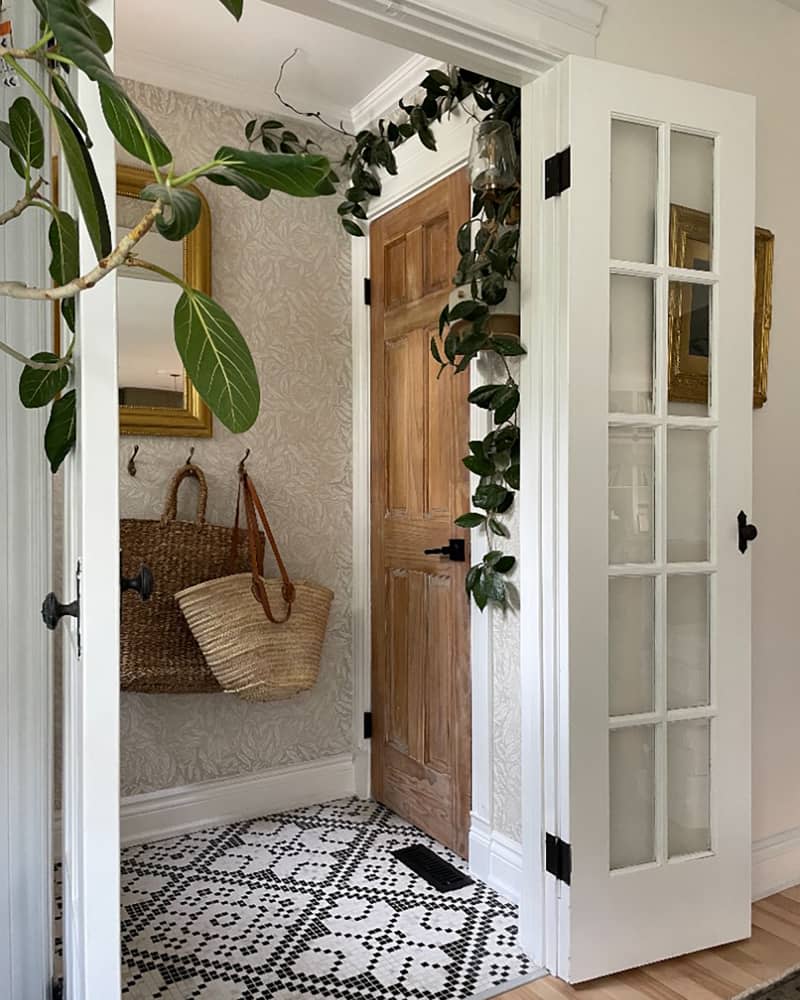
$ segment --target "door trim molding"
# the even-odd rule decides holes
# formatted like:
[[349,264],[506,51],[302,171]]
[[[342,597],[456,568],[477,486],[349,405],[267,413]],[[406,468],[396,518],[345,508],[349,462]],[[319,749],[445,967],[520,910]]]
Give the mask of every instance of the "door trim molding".
[[[52,646],[39,614],[42,599],[51,587],[51,478],[42,445],[48,409],[24,410],[19,403],[17,388],[21,367],[5,355],[0,360],[1,401],[0,464],[4,472],[0,495],[0,518],[5,529],[0,574],[0,700],[0,732],[4,733],[0,764],[0,848],[5,862],[0,866],[0,995],[26,1000],[44,1000],[52,976],[51,931],[52,688]],[[43,213],[28,213],[0,230],[0,274],[13,261],[13,275],[34,285],[48,284],[46,219]],[[2,298],[0,304],[4,337],[25,354],[51,349],[50,306]],[[35,31],[38,17],[32,5],[18,5],[15,26],[21,38]],[[14,171],[3,170],[0,179],[1,204],[11,204],[20,196]],[[4,88],[0,100],[1,117],[7,117],[7,107],[20,91]]]
[[523,883],[523,856],[522,845],[503,834],[492,830],[488,824],[474,816],[470,833],[470,870],[476,877],[506,898],[519,905],[521,894],[520,890]]

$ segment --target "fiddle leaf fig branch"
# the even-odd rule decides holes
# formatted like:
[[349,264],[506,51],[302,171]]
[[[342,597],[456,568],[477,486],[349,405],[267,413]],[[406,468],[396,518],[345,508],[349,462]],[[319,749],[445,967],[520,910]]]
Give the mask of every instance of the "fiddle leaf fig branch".
[[[199,179],[236,188],[251,199],[262,200],[273,190],[304,198],[334,194],[336,178],[327,159],[301,146],[290,131],[272,148],[265,142],[265,152],[221,146],[211,161],[177,176],[169,147],[125,91],[105,57],[113,45],[111,31],[85,0],[31,0],[40,15],[40,36],[27,47],[0,50],[0,58],[28,86],[35,103],[26,94],[15,99],[9,110],[9,121],[0,121],[0,141],[25,188],[13,206],[0,210],[0,226],[10,224],[32,208],[50,214],[49,239],[51,288],[32,287],[7,275],[0,278],[0,295],[21,300],[59,302],[67,326],[75,332],[75,300],[122,265],[146,265],[135,256],[138,243],[155,226],[166,239],[180,241],[198,225],[201,201],[189,186]],[[248,429],[257,418],[260,404],[258,377],[249,347],[232,318],[212,299],[187,286],[177,275],[163,274],[184,288],[174,315],[174,337],[189,377],[216,416],[234,433]],[[104,122],[120,146],[151,169],[153,182],[142,191],[142,200],[150,203],[139,220],[114,246],[105,200],[91,155],[92,143],[86,119],[71,85],[78,70],[98,86]],[[19,384],[20,401],[28,408],[52,405],[44,447],[54,473],[76,443],[76,390],[70,387],[74,341],[62,357],[43,351],[30,358],[0,340],[0,351],[24,365]],[[64,211],[47,194],[45,128],[39,115],[43,111],[50,119],[97,262],[82,275],[79,270],[78,218]],[[218,0],[239,21],[244,0]]]
[[[493,429],[481,440],[471,441],[463,464],[478,480],[472,499],[474,509],[455,519],[460,528],[485,530],[487,554],[467,572],[466,589],[481,610],[491,604],[505,609],[511,595],[510,577],[516,566],[516,557],[497,548],[501,541],[510,537],[507,521],[520,485],[520,435],[517,417],[520,398],[519,387],[510,360],[525,355],[518,336],[495,330],[492,311],[506,300],[509,282],[518,280],[519,220],[520,190],[518,184],[502,194],[475,192],[471,216],[460,228],[456,239],[460,262],[452,283],[465,291],[465,297],[441,313],[438,334],[431,338],[430,350],[442,373],[449,368],[453,375],[464,373],[480,355],[492,357],[501,379],[476,388],[469,394],[469,402],[489,414]],[[397,174],[396,149],[416,136],[425,148],[436,151],[434,125],[457,108],[479,120],[500,120],[508,123],[519,156],[521,119],[519,88],[453,66],[447,70],[431,69],[420,83],[421,96],[415,104],[399,101],[398,116],[357,132],[340,163],[350,183],[337,210],[345,231],[353,237],[364,237],[369,202],[382,194],[382,173]],[[294,152],[310,147],[276,119],[248,122],[245,135],[251,145],[260,139],[265,149],[279,148]],[[299,112],[279,94],[284,69],[296,52],[283,63],[274,93],[289,110],[315,119],[337,134],[348,134],[344,128],[332,126],[317,112]]]

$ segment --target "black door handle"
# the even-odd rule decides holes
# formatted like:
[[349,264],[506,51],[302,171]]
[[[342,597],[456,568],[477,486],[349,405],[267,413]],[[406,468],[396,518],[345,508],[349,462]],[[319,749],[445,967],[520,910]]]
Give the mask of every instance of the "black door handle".
[[152,595],[154,587],[154,580],[151,570],[143,563],[136,577],[130,578],[125,578],[122,574],[120,577],[120,586],[122,594],[130,590],[139,594],[142,601],[147,601]]
[[437,548],[423,550],[425,555],[439,555],[446,556],[450,561],[463,562],[466,560],[465,543],[464,539],[449,539],[448,545]]
[[48,629],[54,631],[62,617],[66,616],[79,618],[79,600],[77,599],[69,604],[61,604],[55,593],[51,592],[45,598],[41,609],[42,619]]
[[753,524],[749,524],[747,516],[744,511],[740,511],[737,518],[738,524],[738,543],[739,551],[744,554],[748,548],[748,544],[756,539],[758,535],[758,528]]

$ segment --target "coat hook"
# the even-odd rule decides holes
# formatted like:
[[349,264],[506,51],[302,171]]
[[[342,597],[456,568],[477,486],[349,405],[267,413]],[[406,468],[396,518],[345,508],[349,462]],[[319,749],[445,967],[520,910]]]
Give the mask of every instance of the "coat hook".
[[139,446],[137,443],[134,448],[127,465],[127,470],[130,476],[135,477],[137,473],[137,470],[135,460],[139,450]]
[[190,449],[189,455],[186,460],[186,465],[191,465],[195,450],[194,446],[193,445]]
[[245,465],[251,452],[250,448],[247,448],[244,456],[240,462],[238,466],[238,473],[240,476],[244,474],[245,470]]

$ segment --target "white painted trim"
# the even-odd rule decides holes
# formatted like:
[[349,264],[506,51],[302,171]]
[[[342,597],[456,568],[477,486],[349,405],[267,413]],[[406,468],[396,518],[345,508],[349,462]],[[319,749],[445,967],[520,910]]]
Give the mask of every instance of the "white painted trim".
[[399,100],[407,97],[415,91],[428,70],[442,67],[441,63],[422,55],[414,55],[399,67],[363,98],[349,111],[353,129],[356,133],[362,129],[376,122],[380,117],[389,115],[393,110],[397,110]]
[[800,884],[800,826],[755,842],[753,846],[752,859],[752,892],[753,900],[758,900],[777,892]]
[[458,65],[521,85],[541,74],[570,52],[590,56],[595,55],[595,43],[606,8],[602,0],[495,0],[490,4],[477,0],[319,0],[276,0],[278,5],[444,62]]
[[[42,445],[48,409],[24,410],[17,394],[21,365],[2,354],[0,364],[0,578],[0,857],[0,995],[20,1000],[43,1000],[48,996],[52,971],[51,940],[51,876],[52,653],[50,636],[44,628],[39,613],[43,597],[51,587],[51,479]],[[0,274],[38,285],[47,284],[47,216],[43,213],[28,213],[0,230]],[[3,338],[24,354],[51,349],[50,305],[0,298],[0,328]],[[37,36],[38,16],[32,5],[16,4],[13,25],[20,41]],[[21,181],[12,170],[0,170],[0,205],[12,205],[22,193]],[[0,118],[8,119],[8,106],[22,93],[36,100],[28,89],[4,88],[0,94]]]
[[473,815],[469,852],[470,871],[474,876],[499,893],[519,905],[521,893],[523,864],[523,854],[521,845],[502,834],[492,830],[486,823]]
[[[122,798],[120,812],[120,838],[123,845],[162,840],[201,829],[350,797],[355,794],[353,759],[349,753],[313,761],[276,768],[253,774],[224,778],[150,792]],[[61,816],[56,816],[54,836],[59,838]]]

